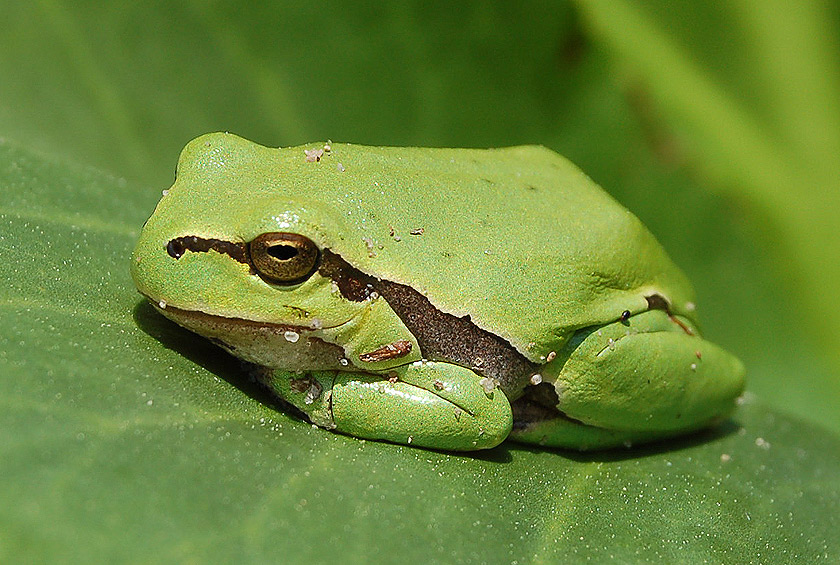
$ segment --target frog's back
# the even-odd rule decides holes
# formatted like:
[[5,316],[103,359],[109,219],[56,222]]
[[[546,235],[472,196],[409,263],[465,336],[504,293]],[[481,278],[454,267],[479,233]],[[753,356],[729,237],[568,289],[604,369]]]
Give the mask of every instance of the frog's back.
[[193,141],[184,151],[178,168],[205,173],[205,185],[198,203],[209,215],[236,205],[234,186],[249,187],[253,198],[265,198],[266,206],[300,200],[330,207],[341,219],[342,233],[323,233],[318,241],[364,272],[410,286],[427,296],[435,306],[449,313],[468,316],[479,326],[503,337],[536,362],[578,328],[616,320],[623,310],[641,311],[647,308],[646,295],[661,294],[677,312],[685,311],[693,298],[687,281],[643,225],[570,162],[544,147],[530,146],[493,149],[394,148],[335,144],[316,161],[308,161],[303,151],[324,148],[324,143],[281,149],[266,148],[229,134],[210,134]]

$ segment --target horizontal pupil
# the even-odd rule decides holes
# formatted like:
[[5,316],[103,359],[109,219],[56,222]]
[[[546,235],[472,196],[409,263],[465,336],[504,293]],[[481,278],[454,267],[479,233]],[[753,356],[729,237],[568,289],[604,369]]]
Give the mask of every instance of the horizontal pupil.
[[268,248],[268,254],[273,257],[280,260],[288,260],[293,258],[298,255],[298,250],[296,247],[289,245],[276,245]]

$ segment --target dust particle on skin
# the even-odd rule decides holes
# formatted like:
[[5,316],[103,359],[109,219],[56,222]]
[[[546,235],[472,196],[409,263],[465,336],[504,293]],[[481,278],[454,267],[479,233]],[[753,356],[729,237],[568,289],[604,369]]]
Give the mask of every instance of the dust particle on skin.
[[375,247],[376,246],[373,240],[369,237],[363,237],[362,240],[365,244],[368,251],[368,257],[372,258],[376,257]]
[[284,338],[291,343],[295,343],[299,340],[300,336],[298,333],[290,330],[284,332]]
[[484,388],[485,393],[490,394],[494,391],[498,383],[495,379],[487,377],[483,377],[478,383]]
[[550,351],[546,358],[546,362],[550,363],[551,362],[556,358],[556,352],[554,351]]
[[304,150],[305,156],[305,160],[308,162],[318,162],[324,154],[324,148],[314,149]]
[[423,235],[425,228],[420,227],[422,228],[416,228],[412,229],[409,233],[412,235]]
[[535,386],[541,384],[543,381],[542,376],[539,374],[533,374],[530,379],[530,383]]

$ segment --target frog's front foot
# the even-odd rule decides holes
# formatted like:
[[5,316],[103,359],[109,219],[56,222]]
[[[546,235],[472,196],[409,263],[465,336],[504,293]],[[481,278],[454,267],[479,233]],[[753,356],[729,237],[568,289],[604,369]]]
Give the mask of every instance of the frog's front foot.
[[274,371],[270,376],[270,387],[286,400],[304,412],[314,424],[357,437],[445,450],[475,450],[492,448],[507,438],[512,426],[511,406],[502,391],[468,369],[442,362],[417,362],[406,366],[396,368],[387,375],[318,371],[297,375],[282,371]]

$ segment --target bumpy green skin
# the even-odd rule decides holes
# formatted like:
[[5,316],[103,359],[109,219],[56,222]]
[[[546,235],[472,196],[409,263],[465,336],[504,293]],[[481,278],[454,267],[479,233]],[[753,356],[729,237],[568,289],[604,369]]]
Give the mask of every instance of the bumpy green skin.
[[[317,162],[307,162],[303,150],[323,147],[322,143],[286,149],[266,148],[230,134],[217,133],[195,139],[182,151],[176,180],[144,228],[132,260],[132,274],[139,290],[173,320],[203,335],[238,344],[234,354],[270,368],[266,380],[278,394],[307,413],[316,424],[356,436],[445,449],[491,448],[509,435],[512,423],[510,403],[527,391],[530,375],[523,375],[522,382],[488,391],[475,371],[443,362],[424,363],[417,341],[382,297],[356,302],[344,299],[329,279],[317,273],[298,286],[269,285],[244,264],[218,252],[188,253],[176,260],[165,252],[169,240],[189,235],[245,243],[266,232],[295,232],[306,236],[369,276],[411,286],[442,312],[469,317],[475,325],[506,340],[538,368],[542,381],[554,384],[561,410],[568,416],[515,426],[511,437],[524,441],[583,449],[654,439],[698,429],[727,416],[743,387],[743,368],[734,357],[695,335],[688,335],[673,319],[693,328],[693,293],[689,283],[642,224],[565,159],[540,146],[487,150],[365,147],[338,143]],[[259,352],[271,348],[249,334],[232,338],[229,319],[244,320],[252,326],[287,330],[340,347],[347,361],[326,367],[291,367],[265,360]],[[358,356],[399,339],[413,343],[409,356],[363,364]],[[289,383],[310,378],[321,392],[314,400]],[[647,296],[666,298],[672,317],[661,310],[648,311]]]

